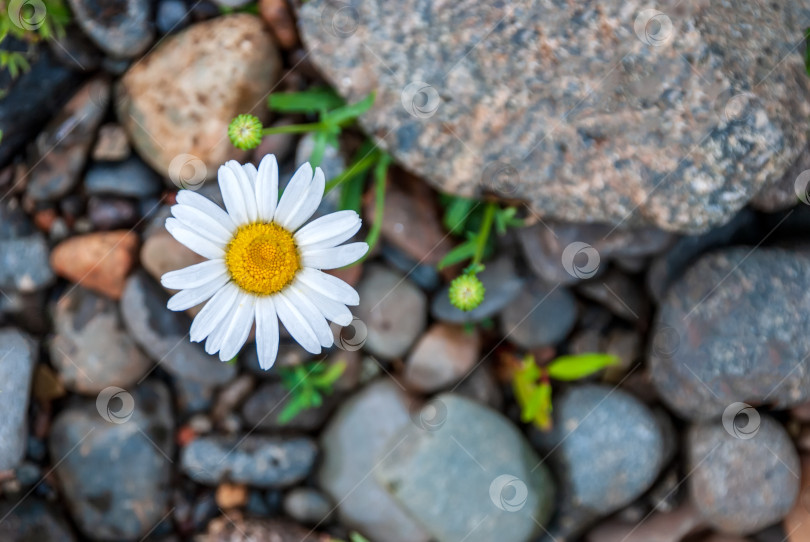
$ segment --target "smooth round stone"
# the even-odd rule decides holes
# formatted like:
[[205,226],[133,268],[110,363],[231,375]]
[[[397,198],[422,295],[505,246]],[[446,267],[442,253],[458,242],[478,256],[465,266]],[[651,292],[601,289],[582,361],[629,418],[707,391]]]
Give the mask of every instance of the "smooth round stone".
[[53,313],[55,337],[49,342],[50,360],[59,373],[61,382],[70,390],[94,396],[109,386],[128,387],[140,380],[152,366],[152,362],[138,347],[126,331],[119,314],[117,303],[78,286],[74,286],[56,303]]
[[576,301],[573,295],[563,287],[549,287],[539,280],[535,280],[522,290],[521,294],[502,311],[500,322],[501,333],[510,341],[524,349],[530,349],[557,344],[566,338],[575,325],[578,313]]
[[397,273],[381,266],[372,266],[367,269],[358,287],[360,303],[355,312],[357,316],[366,326],[367,334],[363,347],[369,352],[384,359],[391,359],[405,355],[425,327],[427,316],[427,302],[424,293],[409,280]]
[[0,328],[0,380],[3,384],[3,391],[0,395],[0,410],[3,414],[0,418],[0,471],[9,470],[17,467],[24,457],[27,437],[27,414],[32,377],[37,359],[37,348],[32,338],[25,333],[14,328]]
[[269,437],[257,435],[250,435],[230,437],[215,435],[196,438],[182,449],[180,464],[184,473],[197,483],[214,486],[226,481],[264,488],[275,488],[291,486],[307,477],[312,470],[318,449],[312,440],[304,437]]
[[134,58],[140,56],[152,42],[153,37],[151,1],[145,0],[124,0],[112,2],[108,0],[68,0],[76,22],[94,43],[111,57]]
[[319,491],[315,489],[304,487],[294,488],[284,496],[283,508],[286,513],[295,520],[305,524],[317,524],[328,521],[330,515],[333,509],[333,506],[329,499]]
[[686,447],[689,477],[688,481],[691,498],[703,515],[714,527],[727,533],[744,535],[756,532],[780,520],[791,510],[799,494],[801,469],[798,455],[788,434],[782,426],[768,415],[760,414],[755,432],[736,433],[719,423],[694,426],[688,432]]
[[431,393],[454,384],[466,375],[474,366],[479,359],[480,339],[477,330],[468,331],[461,327],[442,323],[437,323],[427,330],[414,347],[407,360],[403,378],[407,387],[420,393]]
[[[390,453],[381,458],[381,463],[374,475],[390,494],[439,541],[466,540],[472,542],[523,542],[543,533],[553,512],[556,489],[549,471],[518,429],[504,416],[480,404],[450,393],[440,395],[425,406],[416,419],[431,419],[432,425],[409,424],[389,439]],[[449,500],[448,495],[459,496]]]
[[98,230],[110,230],[135,226],[139,219],[138,208],[136,203],[128,199],[115,197],[101,197],[93,196],[88,199],[87,210],[88,217],[93,226]]
[[85,176],[84,183],[86,192],[90,195],[108,195],[138,198],[143,198],[157,194],[163,189],[163,183],[160,177],[140,159],[133,156],[124,161],[116,162],[96,162],[90,165]]
[[516,299],[524,284],[524,280],[515,274],[513,261],[508,258],[501,258],[493,262],[486,264],[486,269],[477,276],[486,289],[484,301],[473,310],[465,312],[451,304],[448,296],[449,290],[449,285],[444,287],[435,294],[431,303],[431,315],[439,320],[451,323],[457,323],[476,322],[493,316]]
[[570,388],[554,400],[553,429],[548,433],[532,430],[532,439],[542,451],[549,454],[562,487],[560,510],[552,534],[563,540],[575,539],[594,520],[612,513],[630,503],[651,487],[663,466],[666,456],[664,435],[654,414],[642,403],[624,391],[601,385],[586,384]]
[[156,25],[158,30],[161,34],[165,34],[181,30],[186,27],[189,21],[189,12],[184,0],[162,0],[158,3],[156,17]]
[[131,391],[123,390],[69,407],[58,415],[53,424],[49,439],[51,458],[62,458],[55,465],[55,474],[64,495],[64,500],[73,519],[84,535],[94,540],[136,540],[144,536],[165,517],[169,504],[174,446],[174,424],[169,391],[162,383],[146,382]]
[[54,273],[49,263],[49,248],[43,235],[38,232],[28,236],[5,239],[0,239],[0,288],[26,293],[42,289],[50,285],[55,279]]
[[713,252],[702,257],[671,287],[659,310],[652,335],[649,361],[654,384],[663,400],[680,415],[693,420],[718,419],[731,403],[769,404],[781,409],[802,403],[810,398],[810,333],[810,313],[807,309],[810,304],[810,253],[806,249],[756,248],[739,247]]

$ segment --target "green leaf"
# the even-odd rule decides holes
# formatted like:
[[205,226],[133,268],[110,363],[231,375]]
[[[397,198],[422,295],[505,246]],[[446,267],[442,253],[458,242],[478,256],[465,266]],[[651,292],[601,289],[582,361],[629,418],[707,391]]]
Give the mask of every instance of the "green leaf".
[[290,400],[285,406],[277,418],[278,422],[282,424],[286,424],[298,415],[303,410],[309,407],[308,399],[303,395],[293,395]]
[[535,392],[537,396],[537,406],[533,420],[534,424],[540,429],[544,431],[550,430],[552,425],[552,389],[549,382],[542,382]]
[[608,354],[596,353],[585,353],[585,354],[562,356],[555,359],[547,368],[549,376],[554,379],[564,381],[571,381],[580,379],[595,373],[604,368],[610,365],[616,364],[619,360],[616,356]]
[[347,364],[342,360],[335,363],[329,364],[327,368],[314,378],[310,379],[311,383],[317,388],[331,390],[331,388],[344,372]]
[[438,268],[441,269],[467,260],[473,257],[477,248],[475,239],[469,239],[450,250],[438,264]]
[[365,185],[365,178],[361,175],[356,175],[343,183],[340,194],[339,207],[342,210],[353,210],[360,215],[362,203],[362,196]]
[[315,132],[313,149],[309,157],[309,161],[313,168],[319,166],[323,158],[327,143],[327,134],[324,132]]
[[341,106],[346,102],[330,88],[315,88],[309,90],[300,92],[274,93],[268,97],[268,107],[275,111],[287,113],[317,113],[329,110]]
[[451,234],[460,234],[462,231],[474,208],[479,203],[474,200],[465,198],[453,197],[449,202],[445,210],[443,221],[445,227]]
[[349,535],[349,542],[370,542],[369,540],[362,535],[356,532],[357,531],[352,531]]
[[375,94],[372,92],[362,100],[353,104],[346,105],[324,114],[321,119],[325,124],[335,126],[340,126],[347,122],[352,121],[365,112],[374,104]]

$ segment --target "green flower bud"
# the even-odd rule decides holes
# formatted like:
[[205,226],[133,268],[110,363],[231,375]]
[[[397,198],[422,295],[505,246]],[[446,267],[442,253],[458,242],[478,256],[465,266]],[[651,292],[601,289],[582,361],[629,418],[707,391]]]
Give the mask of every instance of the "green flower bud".
[[464,311],[469,311],[474,309],[481,304],[484,299],[485,293],[485,288],[479,279],[473,274],[463,274],[453,280],[450,285],[449,294],[450,302],[456,307]]
[[263,126],[259,118],[249,114],[240,114],[232,120],[228,128],[228,135],[230,140],[234,146],[242,150],[254,149],[261,143]]

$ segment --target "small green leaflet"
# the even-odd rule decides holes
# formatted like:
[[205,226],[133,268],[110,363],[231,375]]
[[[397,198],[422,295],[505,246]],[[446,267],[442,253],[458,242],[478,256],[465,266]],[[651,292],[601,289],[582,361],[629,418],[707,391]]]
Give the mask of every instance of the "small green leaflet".
[[619,359],[614,355],[598,353],[585,353],[585,354],[561,356],[557,358],[548,365],[547,370],[550,377],[556,380],[565,381],[571,381],[580,379],[593,374],[603,369],[608,366],[618,363]]
[[343,99],[330,88],[316,88],[305,91],[284,93],[273,93],[268,98],[268,107],[275,111],[287,113],[317,113],[330,110],[345,105]]

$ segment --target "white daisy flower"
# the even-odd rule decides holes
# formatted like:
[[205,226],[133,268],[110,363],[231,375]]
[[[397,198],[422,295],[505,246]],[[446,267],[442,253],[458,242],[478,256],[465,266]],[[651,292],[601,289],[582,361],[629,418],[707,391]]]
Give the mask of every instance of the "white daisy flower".
[[347,306],[359,304],[358,292],[341,280],[320,270],[345,266],[363,257],[369,249],[365,241],[338,246],[353,236],[361,227],[361,219],[354,210],[340,211],[319,218],[304,226],[320,204],[325,188],[323,171],[305,162],[293,176],[279,200],[278,193],[278,166],[274,156],[266,155],[257,168],[250,163],[242,165],[232,160],[219,168],[218,180],[227,212],[205,197],[193,191],[180,190],[165,227],[176,240],[209,260],[162,275],[161,282],[166,288],[182,290],[169,299],[168,308],[180,312],[208,300],[191,325],[189,338],[196,343],[205,340],[205,350],[210,354],[218,353],[222,362],[232,359],[246,342],[255,318],[258,358],[262,369],[268,369],[275,363],[279,342],[279,319],[293,338],[312,354],[333,344],[333,335],[327,320],[346,327],[353,317]]

